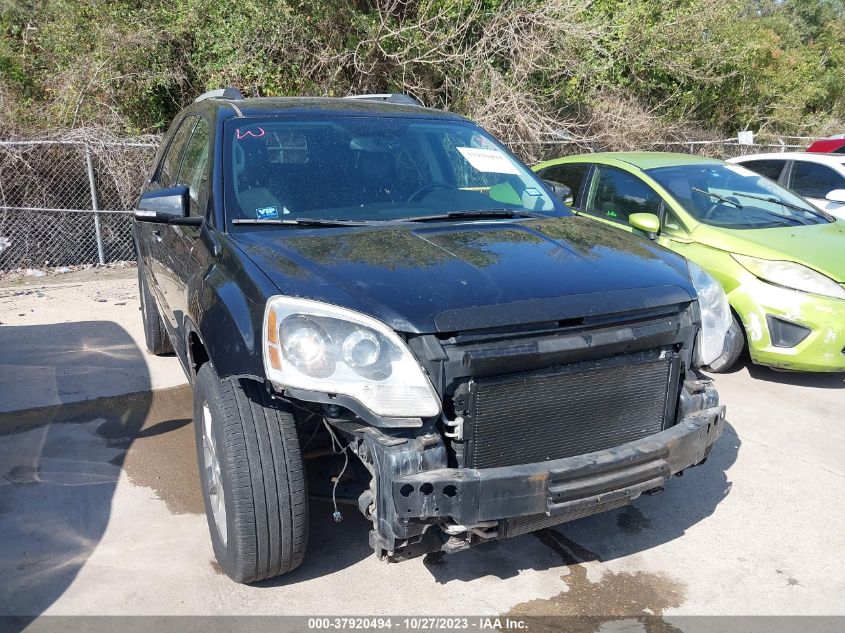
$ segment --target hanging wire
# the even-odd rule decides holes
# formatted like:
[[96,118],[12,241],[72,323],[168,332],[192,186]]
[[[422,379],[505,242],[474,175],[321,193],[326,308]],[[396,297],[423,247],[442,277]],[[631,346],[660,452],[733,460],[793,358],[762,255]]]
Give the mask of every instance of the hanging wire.
[[332,490],[333,516],[334,521],[338,523],[342,521],[342,515],[338,508],[336,500],[336,491],[338,483],[343,476],[348,465],[348,449],[352,443],[344,447],[337,438],[333,430],[324,418],[322,422],[332,438],[332,447],[335,454],[340,454],[342,451],[344,455],[344,464],[339,474],[334,481]]

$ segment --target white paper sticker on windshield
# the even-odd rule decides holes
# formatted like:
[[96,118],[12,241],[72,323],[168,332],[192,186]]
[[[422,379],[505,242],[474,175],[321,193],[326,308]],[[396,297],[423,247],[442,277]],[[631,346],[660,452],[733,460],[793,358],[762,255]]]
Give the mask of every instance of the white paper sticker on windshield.
[[463,147],[457,147],[457,149],[472,167],[481,172],[519,175],[519,171],[516,166],[507,156],[497,149],[490,149]]
[[733,164],[725,164],[725,167],[731,171],[737,174],[745,177],[752,176],[758,176],[760,175],[746,168],[739,165]]

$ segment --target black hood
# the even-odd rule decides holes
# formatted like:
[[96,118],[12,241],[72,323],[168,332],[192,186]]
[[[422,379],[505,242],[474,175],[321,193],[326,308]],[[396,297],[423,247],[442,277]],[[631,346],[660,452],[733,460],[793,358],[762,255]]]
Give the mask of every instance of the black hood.
[[576,216],[541,220],[388,225],[383,227],[259,229],[230,235],[285,295],[313,299],[357,310],[386,322],[397,331],[427,333],[494,327],[605,314],[686,302],[696,297],[683,259],[645,240]]

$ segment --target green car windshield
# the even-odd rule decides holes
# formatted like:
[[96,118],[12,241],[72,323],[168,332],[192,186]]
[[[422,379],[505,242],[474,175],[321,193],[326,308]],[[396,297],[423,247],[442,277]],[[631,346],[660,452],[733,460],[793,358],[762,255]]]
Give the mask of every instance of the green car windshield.
[[713,226],[734,229],[750,229],[827,223],[832,220],[801,198],[770,180],[738,165],[729,164],[703,163],[649,169],[645,172],[665,189],[698,221]]
[[472,212],[569,214],[566,209],[533,174],[487,133],[472,123],[406,117],[335,117],[307,120],[238,118],[228,122],[224,139],[224,195],[228,221],[324,220],[329,221],[392,221]]

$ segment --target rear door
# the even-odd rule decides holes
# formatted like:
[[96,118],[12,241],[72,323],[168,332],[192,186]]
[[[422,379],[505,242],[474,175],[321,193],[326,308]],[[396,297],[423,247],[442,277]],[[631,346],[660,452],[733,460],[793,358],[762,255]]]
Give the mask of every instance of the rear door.
[[807,161],[794,160],[790,169],[788,187],[820,208],[834,215],[841,217],[845,214],[845,203],[830,201],[825,198],[832,191],[838,189],[845,189],[845,177],[831,167],[818,163]]
[[591,180],[585,195],[584,212],[600,220],[612,224],[630,232],[634,231],[627,220],[632,213],[650,213],[660,216],[663,208],[663,200],[655,190],[634,174],[613,166],[598,164],[593,171]]
[[659,216],[661,227],[657,237],[657,243],[676,252],[689,257],[695,246],[685,222],[652,186],[635,174],[614,167],[603,165],[596,165],[594,172],[582,190],[583,210],[585,214],[633,233],[634,229],[628,223],[628,217],[635,212],[648,212]]

